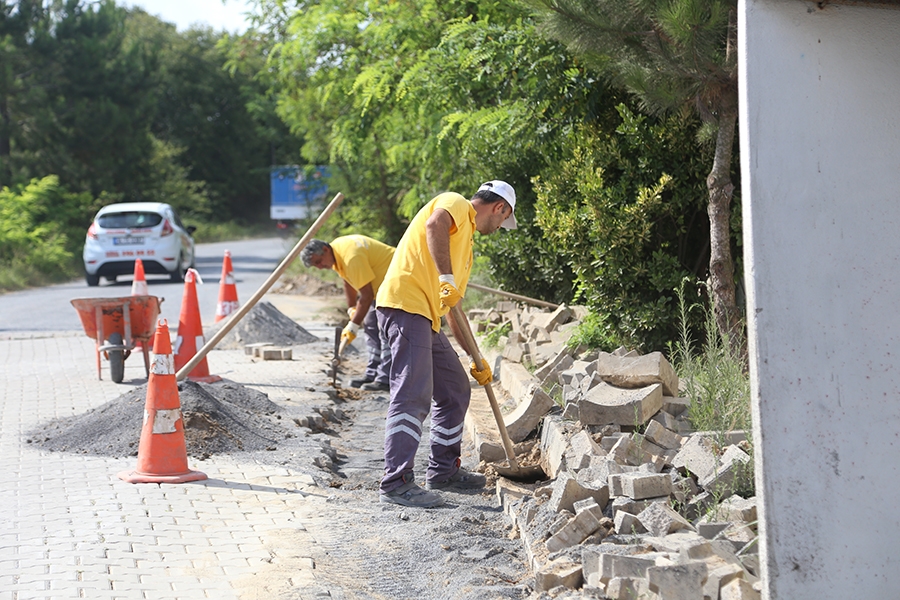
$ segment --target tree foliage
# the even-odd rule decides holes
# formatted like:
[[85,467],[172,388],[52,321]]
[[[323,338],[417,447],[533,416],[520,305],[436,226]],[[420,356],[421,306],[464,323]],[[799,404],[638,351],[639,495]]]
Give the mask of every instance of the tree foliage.
[[82,215],[97,208],[89,193],[74,194],[64,191],[55,175],[14,188],[3,187],[0,191],[0,263],[6,271],[52,274],[59,280],[77,275],[72,259],[76,253],[80,253],[85,231],[82,222]]
[[551,37],[565,42],[569,49],[614,78],[639,98],[646,110],[660,112],[676,108],[693,110],[715,130],[715,147],[707,180],[710,229],[710,255],[709,274],[717,326],[737,344],[741,341],[741,313],[736,304],[731,229],[731,207],[734,187],[731,171],[737,115],[737,65],[736,0],[647,0],[635,3],[624,3],[613,0],[525,0],[542,19],[543,30]]
[[658,121],[619,105],[621,123],[614,131],[585,126],[572,134],[569,152],[555,171],[535,180],[537,192],[536,221],[556,250],[574,269],[575,298],[603,317],[600,329],[608,351],[620,345],[659,349],[677,333],[675,288],[686,275],[695,278],[704,265],[708,226],[704,211],[704,168],[707,158],[693,148],[692,141],[698,125],[694,120],[674,116]]

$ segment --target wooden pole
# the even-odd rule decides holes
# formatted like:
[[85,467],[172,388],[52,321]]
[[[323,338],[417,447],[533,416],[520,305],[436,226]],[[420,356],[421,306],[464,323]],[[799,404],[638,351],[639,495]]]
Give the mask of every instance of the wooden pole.
[[488,287],[469,282],[466,287],[478,290],[511,298],[512,299],[543,307],[554,309],[559,308],[559,305],[544,301]]
[[333,199],[294,247],[245,305],[241,306],[239,310],[233,313],[217,333],[199,349],[193,358],[176,373],[176,381],[182,381],[206,355],[250,310],[268,290],[315,235],[327,219],[336,209],[343,199],[343,195],[339,191]]
[[[512,442],[510,438],[497,400],[490,382],[483,386],[487,394],[492,411],[499,430],[509,466],[514,472],[519,470]],[[455,320],[474,361],[475,365],[482,366],[483,360],[467,318],[458,305],[451,308],[452,315]]]

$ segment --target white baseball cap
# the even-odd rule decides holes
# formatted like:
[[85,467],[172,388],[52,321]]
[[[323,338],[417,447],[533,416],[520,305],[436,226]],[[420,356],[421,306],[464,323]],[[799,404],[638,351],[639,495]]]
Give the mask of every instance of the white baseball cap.
[[488,190],[502,197],[511,207],[513,211],[510,216],[501,223],[501,227],[508,229],[517,229],[517,223],[514,212],[516,200],[516,195],[512,186],[505,182],[500,180],[492,180],[481,185],[477,191]]

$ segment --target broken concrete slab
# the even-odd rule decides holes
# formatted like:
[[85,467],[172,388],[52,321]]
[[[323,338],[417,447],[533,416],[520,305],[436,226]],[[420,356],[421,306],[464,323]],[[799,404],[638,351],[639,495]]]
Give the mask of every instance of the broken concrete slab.
[[649,533],[654,536],[664,536],[677,531],[682,530],[695,531],[693,525],[665,503],[655,501],[637,515],[638,520],[642,523]]
[[737,490],[750,487],[753,474],[752,467],[752,461],[749,455],[735,445],[728,447],[718,460],[716,466],[703,477],[698,480],[701,486],[708,492],[717,497],[724,497],[732,495]]
[[499,383],[514,400],[517,403],[530,396],[534,388],[538,386],[539,382],[524,366],[515,362],[508,362],[502,366],[499,378]]
[[610,479],[617,477],[621,478],[621,494],[629,497],[635,500],[640,500],[657,497],[666,496],[672,493],[672,480],[670,474],[660,473],[637,473],[626,473],[611,476]]
[[635,357],[619,357],[608,353],[600,352],[597,359],[596,371],[604,380],[614,386],[626,388],[635,388],[646,387],[655,383],[661,383],[665,396],[678,396],[678,377],[668,360],[659,351]]
[[720,600],[760,600],[761,596],[760,592],[755,589],[750,583],[742,579],[734,578],[720,588]]
[[636,516],[623,510],[621,510],[615,513],[614,524],[614,529],[617,534],[622,535],[634,535],[646,533],[646,529],[637,518]]
[[547,550],[552,553],[579,544],[600,528],[603,517],[603,509],[595,503],[593,506],[578,513],[545,542]]
[[615,577],[610,580],[605,589],[604,596],[611,600],[626,600],[645,599],[649,600],[650,596],[649,583],[646,579],[641,578]]
[[663,566],[655,566],[648,569],[647,574],[650,590],[658,594],[660,600],[703,600],[702,584],[707,579],[707,566],[703,563],[688,563],[690,564]]
[[551,416],[544,420],[541,437],[541,452],[540,465],[550,479],[556,478],[564,464],[565,453],[568,449],[568,438],[567,427],[559,417]]
[[687,437],[681,448],[672,461],[672,465],[676,468],[685,470],[695,476],[700,480],[706,478],[708,474],[714,470],[718,461],[715,450],[715,442],[711,437],[696,434]]
[[563,347],[553,358],[549,360],[533,373],[537,379],[542,382],[549,377],[555,372],[557,373],[565,370],[571,367],[574,362],[571,351],[568,347]]
[[534,432],[543,419],[555,405],[553,399],[539,387],[534,386],[530,395],[515,408],[512,413],[505,415],[503,419],[510,438],[515,443],[522,442]]
[[601,457],[607,454],[594,440],[587,431],[582,430],[569,439],[569,448],[566,455],[566,465],[569,470],[575,472],[590,466],[593,457]]
[[582,567],[581,563],[566,557],[561,557],[544,564],[536,571],[535,575],[536,591],[540,591],[545,592],[558,586],[562,586],[566,588],[573,589],[580,587],[582,580]]
[[556,512],[567,510],[574,513],[574,503],[587,498],[593,498],[601,508],[605,508],[609,501],[609,489],[607,485],[595,488],[582,485],[576,478],[566,472],[561,472],[552,486],[553,491],[548,502],[549,507]]
[[537,314],[533,316],[530,324],[534,327],[538,328],[542,328],[549,332],[553,331],[556,327],[569,321],[572,316],[572,311],[565,305],[561,305],[551,313],[545,313]]
[[662,406],[662,388],[660,384],[655,384],[645,387],[630,389],[618,388],[608,384],[594,386],[578,403],[581,424],[592,425],[616,424],[626,426],[635,426],[645,424]]
[[654,416],[647,424],[644,435],[650,441],[666,449],[680,449],[685,438],[662,425]]

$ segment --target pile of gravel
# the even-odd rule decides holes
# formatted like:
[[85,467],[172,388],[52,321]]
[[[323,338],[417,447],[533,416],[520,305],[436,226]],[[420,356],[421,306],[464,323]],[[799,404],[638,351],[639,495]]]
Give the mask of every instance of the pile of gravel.
[[[291,419],[282,419],[281,409],[265,394],[233,382],[225,381],[208,384],[186,380],[178,384],[180,401],[184,422],[188,456],[201,459],[217,454],[245,451],[274,450],[280,442],[293,437],[296,427]],[[147,391],[145,384],[105,404],[80,415],[51,421],[28,433],[27,441],[48,450],[115,457],[136,456],[139,444]]]
[[[320,341],[318,337],[310,333],[294,321],[282,313],[269,302],[261,301],[252,307],[244,317],[228,332],[216,346],[220,349],[242,349],[246,344],[261,343],[268,343],[278,346],[286,346],[299,345]],[[211,338],[227,321],[223,320],[211,328],[207,338]]]

